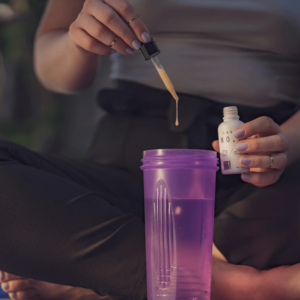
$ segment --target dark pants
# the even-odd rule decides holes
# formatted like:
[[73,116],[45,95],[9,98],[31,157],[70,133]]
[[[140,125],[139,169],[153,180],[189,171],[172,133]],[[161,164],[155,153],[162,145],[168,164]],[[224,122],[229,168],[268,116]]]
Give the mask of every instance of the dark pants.
[[[156,90],[125,84],[121,93],[128,110],[123,112],[125,106],[105,107],[110,113],[101,121],[90,154],[90,159],[97,162],[82,162],[38,154],[10,142],[0,141],[0,185],[1,189],[0,204],[0,269],[18,275],[51,282],[88,288],[102,295],[107,294],[119,298],[140,300],[146,298],[145,246],[143,218],[143,192],[139,162],[142,150],[157,148],[194,148],[211,149],[210,143],[216,136],[216,129],[221,120],[223,106],[213,102],[181,94],[182,110],[182,129],[173,128],[173,102],[159,103],[159,109],[151,110],[151,102],[143,101],[150,107],[141,107],[139,99],[139,91],[152,93],[156,100],[165,99],[168,95]],[[239,176],[224,176],[218,172],[217,179],[215,233],[214,240],[217,246],[231,263],[250,265],[260,269],[300,262],[300,226],[299,217],[300,172],[298,163],[287,169],[279,182],[267,188],[258,188],[243,182]],[[247,121],[261,115],[270,114],[278,123],[282,123],[295,112],[295,108],[283,105],[265,110],[239,107],[242,120]]]

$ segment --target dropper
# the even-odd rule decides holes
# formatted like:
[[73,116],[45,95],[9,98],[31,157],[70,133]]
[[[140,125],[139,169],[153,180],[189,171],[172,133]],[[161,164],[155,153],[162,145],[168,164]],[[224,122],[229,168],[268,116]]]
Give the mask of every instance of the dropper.
[[151,42],[143,44],[141,48],[140,49],[141,51],[144,56],[145,60],[147,60],[151,59],[152,62],[165,85],[167,89],[171,94],[175,100],[176,102],[176,120],[175,125],[179,127],[178,114],[178,102],[179,98],[171,81],[169,77],[160,62],[157,56],[160,52],[155,42],[151,40]]

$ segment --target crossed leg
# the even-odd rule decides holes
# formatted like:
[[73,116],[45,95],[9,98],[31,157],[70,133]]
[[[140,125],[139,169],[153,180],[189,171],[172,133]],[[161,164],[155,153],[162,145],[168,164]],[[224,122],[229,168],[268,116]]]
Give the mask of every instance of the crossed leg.
[[113,300],[113,298],[106,296],[100,296],[89,289],[67,286],[56,284],[25,278],[0,271],[1,285],[3,290],[8,293],[10,298],[14,300],[16,299],[21,300],[43,300],[47,299],[56,300],[77,300],[81,299],[92,300]]
[[[291,265],[300,263],[300,223],[299,219],[300,213],[300,161],[286,169],[281,178],[276,184],[263,188],[259,188],[247,183],[238,180],[231,185],[228,182],[220,183],[221,187],[218,191],[216,199],[217,207],[215,220],[214,241],[217,247],[231,264],[248,265],[263,270],[285,265]],[[224,178],[225,182],[229,178]]]
[[99,165],[40,155],[13,143],[0,140],[0,242],[0,270],[23,277],[64,285],[87,288],[102,296],[108,295],[120,298],[144,299],[146,293],[145,246],[143,215],[143,184],[126,172],[101,167]]

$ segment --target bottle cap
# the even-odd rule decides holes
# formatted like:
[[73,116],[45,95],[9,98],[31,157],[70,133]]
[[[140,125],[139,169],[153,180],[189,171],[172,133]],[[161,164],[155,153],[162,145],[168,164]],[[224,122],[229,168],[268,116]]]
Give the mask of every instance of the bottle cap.
[[228,107],[224,107],[223,112],[224,115],[223,120],[226,121],[224,120],[235,119],[239,119],[238,110],[239,109],[235,106],[232,106]]
[[142,43],[140,50],[143,55],[146,61],[154,57],[160,53],[160,51],[155,42],[153,41],[151,41],[147,43]]

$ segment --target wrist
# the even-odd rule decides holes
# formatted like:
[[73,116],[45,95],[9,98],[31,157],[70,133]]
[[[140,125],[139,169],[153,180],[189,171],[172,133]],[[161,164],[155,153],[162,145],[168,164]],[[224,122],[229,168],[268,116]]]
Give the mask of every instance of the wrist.
[[99,55],[88,55],[79,49],[71,39],[67,30],[55,30],[38,37],[36,41],[35,50],[35,65],[36,73],[42,84],[48,89],[56,92],[65,93],[73,93],[87,88],[93,81],[96,76],[99,63]]
[[287,157],[287,166],[288,166],[300,159],[300,133],[299,129],[300,123],[300,112],[298,112],[292,117],[280,126],[281,129],[286,139],[287,145],[286,153]]

